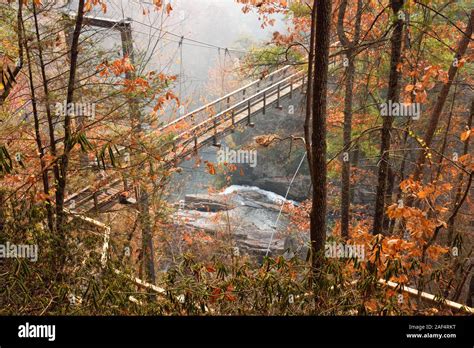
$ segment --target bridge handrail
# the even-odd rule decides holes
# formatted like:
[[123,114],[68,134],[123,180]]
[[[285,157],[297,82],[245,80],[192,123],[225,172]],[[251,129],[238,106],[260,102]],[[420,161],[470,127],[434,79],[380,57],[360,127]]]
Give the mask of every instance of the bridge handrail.
[[275,71],[267,75],[263,78],[252,82],[217,99],[190,112],[159,128],[160,132],[198,113],[207,109],[212,106],[217,104],[241,92],[259,84],[260,83],[267,80],[271,77],[288,70],[293,66],[287,65],[282,68]]
[[175,136],[173,140],[177,140],[182,139],[185,135],[190,134],[194,137],[199,135],[196,134],[196,130],[199,130],[204,125],[212,122],[214,127],[214,120],[215,120],[222,116],[230,113],[234,110],[240,107],[245,106],[254,98],[262,96],[271,90],[280,86],[290,80],[290,81],[296,77],[304,73],[300,71],[295,73],[262,90],[258,92],[222,111],[217,113],[213,116],[209,118],[189,129]]

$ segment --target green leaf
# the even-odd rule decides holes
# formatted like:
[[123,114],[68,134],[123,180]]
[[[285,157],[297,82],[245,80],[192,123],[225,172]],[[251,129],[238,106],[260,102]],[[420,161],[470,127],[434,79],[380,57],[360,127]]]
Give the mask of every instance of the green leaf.
[[0,172],[7,173],[11,173],[11,172],[13,168],[12,160],[8,152],[7,148],[3,145],[1,146],[0,147]]

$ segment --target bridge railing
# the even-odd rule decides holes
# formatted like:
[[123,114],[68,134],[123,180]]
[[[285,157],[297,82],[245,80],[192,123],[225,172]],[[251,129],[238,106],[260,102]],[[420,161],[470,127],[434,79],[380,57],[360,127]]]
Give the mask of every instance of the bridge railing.
[[190,112],[163,126],[159,130],[160,132],[170,130],[186,125],[187,127],[198,124],[204,121],[214,114],[219,113],[227,109],[239,101],[245,100],[247,98],[272,85],[276,82],[292,74],[292,66],[286,66],[269,74],[258,80],[256,80],[213,101],[204,105],[201,107]]
[[[242,113],[245,113],[245,119],[248,125],[253,125],[251,118],[252,114],[260,110],[265,114],[266,108],[270,106],[269,103],[275,103],[280,107],[280,98],[284,93],[292,96],[294,88],[305,84],[306,72],[299,71],[274,82],[266,87],[246,97],[239,101],[230,104],[229,107],[215,113],[203,121],[186,130],[179,133],[174,137],[173,150],[176,154],[178,147],[182,148],[181,155],[188,152],[197,150],[200,145],[200,138],[205,137],[212,138],[215,145],[217,144],[217,137],[222,129],[219,132],[218,127],[227,122],[225,129],[230,129],[235,127],[236,123],[242,122]],[[235,118],[240,115],[239,119]]]

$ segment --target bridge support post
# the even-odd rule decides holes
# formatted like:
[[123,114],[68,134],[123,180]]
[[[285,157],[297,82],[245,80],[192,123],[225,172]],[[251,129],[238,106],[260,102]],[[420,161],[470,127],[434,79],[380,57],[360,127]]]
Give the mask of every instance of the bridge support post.
[[222,146],[217,142],[217,122],[215,118],[213,118],[213,128],[214,132],[213,139],[213,146],[218,147]]
[[281,90],[281,86],[282,85],[278,84],[277,89],[277,103],[276,107],[277,109],[282,110],[283,108],[281,104],[280,103]]
[[247,125],[250,127],[254,127],[254,125],[251,121],[251,102],[252,101],[248,100],[247,111],[248,109],[247,121]]
[[193,133],[194,145],[194,150],[197,155],[198,152],[198,140],[196,135],[194,131]]
[[95,210],[98,210],[98,203],[97,192],[94,192],[93,194],[93,198],[94,206]]
[[231,112],[231,116],[232,126],[231,132],[234,133],[235,131],[235,112],[234,108]]
[[266,92],[264,92],[263,95],[263,109],[262,111],[265,116],[266,112]]

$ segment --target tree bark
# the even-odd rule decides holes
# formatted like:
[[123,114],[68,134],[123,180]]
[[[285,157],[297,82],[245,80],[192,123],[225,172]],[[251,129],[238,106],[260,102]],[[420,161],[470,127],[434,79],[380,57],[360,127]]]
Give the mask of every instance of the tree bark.
[[[348,61],[348,65],[346,68],[346,73],[344,107],[344,116],[343,137],[344,151],[347,151],[351,143],[352,123],[353,88],[355,71],[355,58],[356,52],[355,47],[358,43],[360,35],[360,29],[362,10],[362,0],[358,0],[357,5],[357,12],[355,22],[355,30],[354,37],[352,41],[348,39],[344,31],[344,20],[347,4],[347,0],[343,0],[339,8],[337,30],[338,36],[342,44],[347,51],[346,57]],[[350,159],[344,154],[341,177],[341,234],[344,239],[349,237],[350,214],[351,194],[350,182],[351,168]]]
[[[391,132],[393,121],[393,116],[387,115],[383,120],[383,125],[381,139],[380,157],[378,175],[378,179],[373,227],[372,234],[383,233],[384,220],[385,216],[385,198],[390,156],[389,156],[391,137]],[[399,101],[399,82],[400,74],[397,67],[401,61],[402,43],[403,29],[404,23],[403,19],[397,19],[393,31],[391,39],[391,57],[389,82],[387,98],[387,102],[395,103]],[[391,6],[394,16],[398,17],[398,13],[404,4],[404,0],[391,0]]]
[[312,109],[313,87],[313,79],[312,79],[314,68],[314,62],[315,36],[316,32],[314,28],[315,28],[316,15],[316,8],[314,5],[311,10],[311,20],[310,41],[310,45],[308,57],[308,73],[306,97],[306,111],[304,127],[304,131],[305,145],[310,174],[313,181],[312,157],[311,148],[311,130],[310,128],[312,120]]
[[310,232],[312,251],[312,260],[313,268],[316,269],[322,264],[321,253],[323,251],[326,237],[326,223],[327,193],[326,178],[327,174],[326,153],[327,148],[326,143],[326,122],[328,69],[330,38],[331,16],[331,0],[320,0],[314,2],[313,6],[317,6],[316,25],[312,30],[316,30],[315,43],[315,61],[314,76],[308,77],[314,79],[312,109],[312,145],[313,178],[312,207],[310,221]]
[[[42,80],[43,89],[45,101],[45,107],[47,119],[48,126],[50,147],[51,154],[53,157],[57,157],[56,140],[54,130],[54,124],[52,115],[50,102],[49,95],[49,85],[45,67],[42,45],[38,21],[37,15],[37,11],[35,2],[33,1],[32,5],[33,7],[33,15],[35,30],[35,34],[37,42],[38,48],[38,57],[39,61]],[[56,184],[59,182],[60,175],[58,163],[56,161],[53,165],[53,171]],[[54,223],[51,232],[55,232]]]
[[42,178],[43,186],[43,191],[48,197],[46,200],[46,204],[48,225],[51,233],[54,233],[54,214],[51,199],[49,198],[50,191],[50,187],[48,173],[44,159],[45,153],[41,136],[40,129],[40,124],[39,115],[37,107],[37,101],[36,97],[33,76],[32,65],[29,48],[25,41],[25,49],[27,58],[28,70],[28,75],[30,87],[31,101],[34,119],[35,139],[39,156],[40,166]]
[[[57,184],[56,197],[56,227],[58,235],[58,250],[62,250],[58,257],[60,270],[64,266],[66,254],[65,249],[66,244],[65,227],[64,201],[67,187],[67,176],[70,152],[73,146],[72,142],[71,117],[69,113],[69,108],[66,109],[64,123],[64,149],[59,161],[59,179]],[[67,90],[66,105],[70,105],[74,100],[75,81],[76,75],[79,47],[79,38],[81,33],[84,14],[84,6],[85,0],[79,0],[77,16],[72,40],[71,49],[69,80]]]

